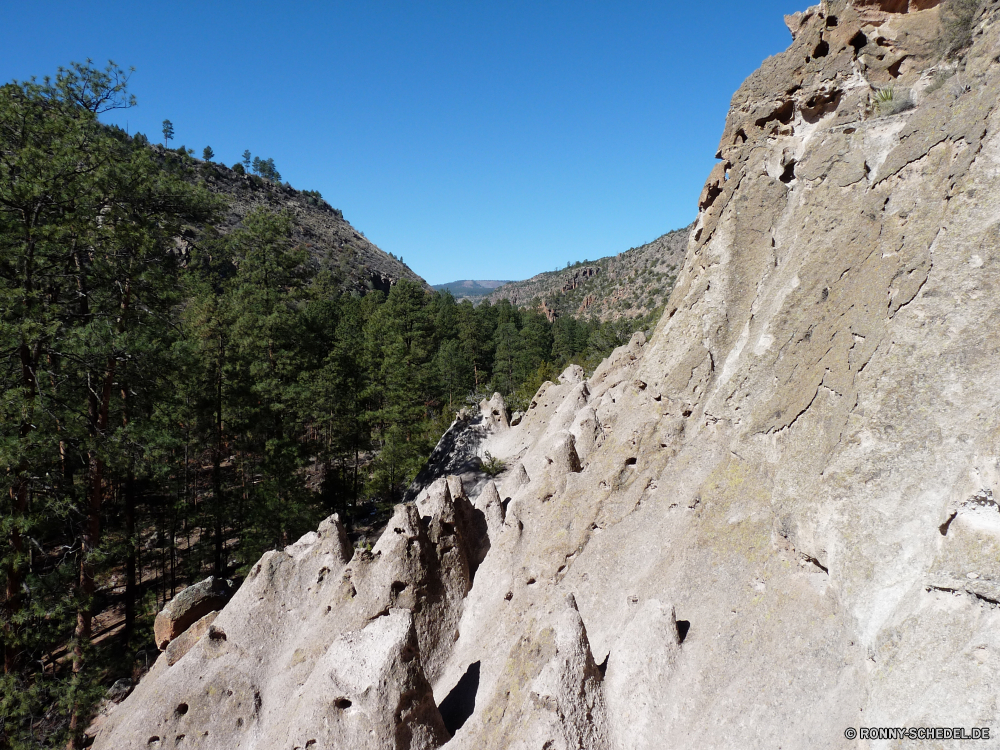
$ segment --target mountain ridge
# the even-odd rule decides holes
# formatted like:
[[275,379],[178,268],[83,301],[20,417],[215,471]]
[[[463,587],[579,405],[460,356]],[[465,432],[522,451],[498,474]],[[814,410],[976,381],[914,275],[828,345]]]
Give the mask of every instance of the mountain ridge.
[[581,261],[560,270],[543,272],[523,281],[512,282],[498,288],[486,298],[492,305],[505,299],[518,307],[533,309],[543,313],[551,320],[562,315],[593,316],[603,321],[620,317],[638,318],[648,314],[666,304],[682,260],[688,236],[693,225],[668,232],[647,244],[592,261]]

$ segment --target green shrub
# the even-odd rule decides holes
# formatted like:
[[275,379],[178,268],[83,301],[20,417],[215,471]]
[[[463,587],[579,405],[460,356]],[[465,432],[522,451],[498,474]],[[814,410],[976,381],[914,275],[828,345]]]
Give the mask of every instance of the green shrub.
[[489,477],[495,477],[501,473],[506,469],[506,464],[503,460],[493,456],[489,451],[486,451],[482,463],[482,469]]

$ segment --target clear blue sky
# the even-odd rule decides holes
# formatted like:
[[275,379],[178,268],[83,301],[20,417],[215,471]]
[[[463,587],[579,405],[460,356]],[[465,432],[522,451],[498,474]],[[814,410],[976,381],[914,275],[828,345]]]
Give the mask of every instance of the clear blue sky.
[[698,195],[712,165],[731,95],[764,58],[785,49],[791,41],[781,16],[807,7],[808,0],[684,2],[465,0],[442,2],[359,0],[350,3],[289,0],[282,2],[54,2],[4,2],[0,42],[0,82],[54,73],[57,66],[88,58],[137,68],[130,85],[139,106],[112,119],[159,142],[163,118],[173,121],[177,145],[214,148],[217,159],[231,166],[245,149],[274,160],[284,179],[299,189],[317,189],[375,244],[399,256],[432,284],[459,279],[518,279],[574,261],[612,255],[694,220]]

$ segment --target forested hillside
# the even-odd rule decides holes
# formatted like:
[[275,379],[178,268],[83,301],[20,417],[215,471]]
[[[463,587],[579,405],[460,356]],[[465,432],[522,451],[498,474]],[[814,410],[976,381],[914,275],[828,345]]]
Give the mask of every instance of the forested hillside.
[[[0,503],[3,674],[0,678],[0,747],[78,746],[91,709],[117,678],[139,675],[155,657],[150,631],[153,615],[179,588],[210,573],[238,578],[265,550],[288,544],[335,510],[351,528],[372,524],[398,499],[460,407],[498,389],[517,407],[570,360],[592,364],[648,320],[602,325],[520,311],[507,302],[474,308],[405,278],[391,284],[388,294],[346,283],[336,267],[320,262],[301,234],[294,207],[259,201],[232,224],[233,199],[213,183],[214,168],[196,170],[207,179],[193,179],[191,164],[98,122],[101,112],[130,104],[123,71],[75,65],[51,81],[8,84],[0,89],[0,459],[5,468]],[[275,185],[250,185],[258,194],[295,193]]]
[[[425,282],[399,258],[378,248],[348,222],[341,211],[329,205],[316,190],[296,190],[288,183],[249,172],[240,162],[231,168],[211,161],[194,159],[183,147],[168,149],[153,145],[154,157],[166,168],[176,172],[190,182],[198,183],[223,200],[223,209],[212,223],[212,228],[223,235],[240,226],[244,219],[256,209],[287,213],[291,220],[291,238],[308,251],[309,261],[319,269],[330,272],[343,289],[362,293],[374,289],[386,292],[398,279],[407,279],[426,286]],[[197,225],[190,228],[180,242],[184,250],[204,227]],[[137,136],[137,140],[144,142],[144,136]]]
[[490,302],[508,300],[516,306],[539,311],[551,320],[560,316],[594,317],[602,321],[649,316],[655,316],[668,299],[682,262],[691,226],[669,232],[649,243],[620,253],[593,261],[585,260],[568,265],[565,269],[542,273],[527,280],[505,284],[489,295]]

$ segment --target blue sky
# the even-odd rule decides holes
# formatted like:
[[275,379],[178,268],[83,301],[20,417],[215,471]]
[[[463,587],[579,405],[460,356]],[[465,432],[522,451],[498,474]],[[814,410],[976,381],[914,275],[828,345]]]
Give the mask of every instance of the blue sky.
[[717,0],[713,2],[562,2],[499,0],[440,2],[361,0],[354,2],[52,2],[5,3],[0,39],[0,81],[53,74],[58,66],[89,58],[137,68],[130,85],[139,106],[110,118],[159,142],[164,117],[174,122],[175,142],[197,150],[211,144],[217,159],[231,166],[245,149],[274,160],[284,179],[299,189],[317,189],[375,244],[399,256],[432,284],[459,279],[519,279],[575,261],[609,255],[643,243],[694,220],[698,195],[712,165],[731,95],[764,58],[785,49],[791,41],[781,16],[805,8],[808,0]]

